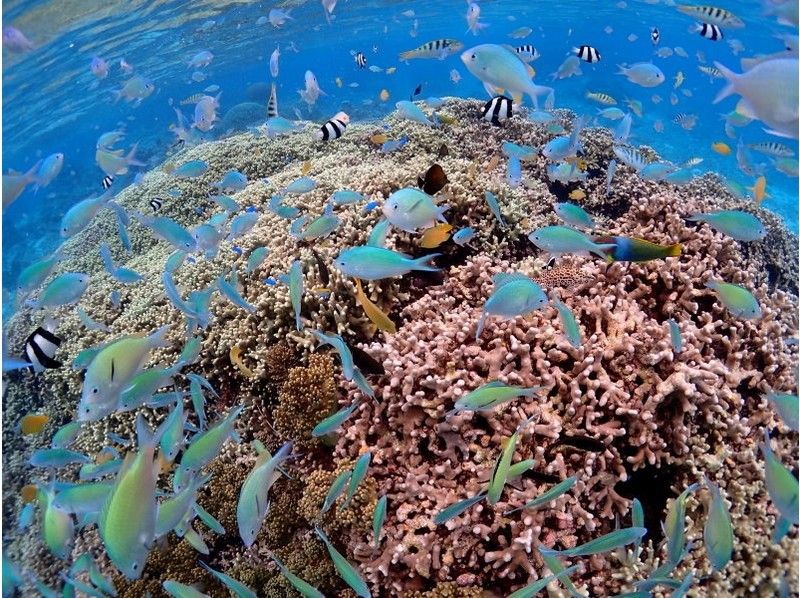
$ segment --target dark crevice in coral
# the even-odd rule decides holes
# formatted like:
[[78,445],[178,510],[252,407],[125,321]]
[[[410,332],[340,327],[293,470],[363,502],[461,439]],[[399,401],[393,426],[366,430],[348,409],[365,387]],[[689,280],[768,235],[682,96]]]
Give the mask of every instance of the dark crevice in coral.
[[680,468],[672,465],[663,465],[659,467],[648,465],[631,473],[626,481],[618,482],[613,489],[622,496],[631,500],[636,498],[642,503],[645,519],[645,527],[649,530],[645,538],[651,540],[656,544],[664,538],[661,523],[664,516],[668,499],[678,496],[670,489],[676,485],[680,477]]

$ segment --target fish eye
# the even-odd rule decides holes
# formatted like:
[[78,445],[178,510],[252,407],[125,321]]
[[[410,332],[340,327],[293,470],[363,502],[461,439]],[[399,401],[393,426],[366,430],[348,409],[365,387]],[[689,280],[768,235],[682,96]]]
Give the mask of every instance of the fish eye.
[[99,389],[97,388],[93,388],[92,391],[93,394],[97,394],[99,391]]
[[138,569],[138,563],[133,563],[132,568],[135,571],[139,570]]
[[476,59],[476,55],[474,52],[471,56],[471,59],[474,60]]

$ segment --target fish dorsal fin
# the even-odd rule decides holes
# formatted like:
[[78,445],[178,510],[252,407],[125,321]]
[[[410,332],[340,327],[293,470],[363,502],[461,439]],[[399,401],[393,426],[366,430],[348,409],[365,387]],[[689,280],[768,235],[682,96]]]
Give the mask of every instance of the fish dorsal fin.
[[501,287],[511,282],[521,280],[530,280],[527,276],[521,273],[517,272],[511,273],[501,273],[497,274],[493,277],[493,281],[496,287]]
[[485,388],[492,388],[506,386],[504,385],[506,384],[499,380],[495,380],[493,381],[488,383],[483,386]]

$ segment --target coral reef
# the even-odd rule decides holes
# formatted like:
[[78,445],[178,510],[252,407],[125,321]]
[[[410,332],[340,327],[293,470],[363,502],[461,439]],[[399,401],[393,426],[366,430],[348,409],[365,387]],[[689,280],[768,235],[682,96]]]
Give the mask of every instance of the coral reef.
[[[190,226],[219,210],[208,198],[208,187],[234,166],[251,180],[233,199],[260,214],[254,228],[233,242],[222,241],[218,257],[185,262],[174,275],[182,294],[207,287],[235,268],[239,270],[243,297],[257,309],[249,314],[215,292],[199,359],[189,369],[208,377],[221,396],[207,399],[209,421],[238,403],[246,406],[236,425],[243,444],[228,444],[206,470],[213,476],[197,500],[225,526],[225,535],[205,537],[211,549],[208,562],[270,597],[295,595],[268,557],[274,552],[292,571],[328,595],[348,595],[312,527],[320,525],[380,596],[471,598],[486,589],[501,596],[547,574],[535,547],[572,547],[612,530],[616,515],[627,523],[631,498],[643,500],[648,530],[642,561],[626,565],[611,554],[582,559],[574,583],[595,596],[624,592],[662,562],[660,524],[669,501],[705,474],[717,482],[730,507],[736,538],[733,560],[722,573],[712,574],[701,541],[705,490],[688,500],[688,539],[699,541],[675,573],[697,572],[693,596],[773,595],[785,571],[796,589],[797,528],[776,546],[769,541],[777,516],[765,490],[763,463],[757,445],[766,426],[784,463],[796,472],[798,435],[779,422],[763,397],[766,391],[797,392],[797,345],[786,341],[797,333],[797,239],[768,211],[733,198],[716,175],[706,174],[681,187],[642,180],[628,166],[618,168],[610,194],[605,194],[605,169],[613,154],[609,131],[591,127],[582,132],[588,179],[567,185],[549,182],[543,156],[524,162],[522,185],[510,189],[498,147],[504,140],[540,147],[553,136],[520,115],[497,128],[480,119],[481,102],[449,99],[438,113],[452,123],[435,129],[389,115],[391,137],[410,136],[401,152],[386,154],[368,140],[380,126],[352,123],[343,137],[326,145],[313,139],[310,125],[301,133],[277,139],[246,133],[185,149],[116,197],[125,210],[147,212],[149,199],[177,187],[182,198],[163,202],[162,214]],[[351,187],[377,203],[416,180],[434,162],[441,164],[450,181],[441,194],[453,227],[472,226],[477,236],[465,247],[449,242],[436,249],[441,272],[412,274],[365,285],[364,291],[398,323],[396,334],[376,332],[354,297],[353,284],[332,266],[327,284],[311,248],[289,235],[289,223],[267,208],[270,196],[301,176],[301,164],[308,163],[316,189],[285,201],[305,213],[319,214],[333,191]],[[65,242],[59,271],[87,271],[93,280],[78,305],[111,329],[111,335],[84,329],[72,307],[58,309],[61,360],[68,365],[80,351],[124,334],[146,333],[169,323],[168,346],[153,351],[150,364],[174,364],[185,340],[185,320],[165,296],[160,274],[172,249],[132,221],[130,255],[121,247],[113,214],[103,210],[85,230]],[[55,587],[61,566],[45,549],[36,523],[25,532],[16,531],[21,486],[47,477],[26,465],[32,450],[48,445],[54,430],[74,417],[83,376],[67,365],[59,369],[9,375],[4,389],[3,520],[9,556]],[[642,263],[610,263],[578,255],[559,258],[552,266],[525,237],[532,229],[557,222],[552,206],[578,187],[587,193],[582,202],[604,232],[684,245],[681,257]],[[576,349],[565,338],[555,309],[550,306],[508,321],[490,315],[480,339],[474,331],[497,272],[527,273],[574,312],[584,337]],[[256,458],[248,443],[257,438],[272,450],[291,438],[297,452],[270,493],[272,506],[254,546],[245,551],[237,534],[236,507],[239,491]],[[159,580],[200,581],[213,596],[224,594],[197,565],[197,553],[172,537],[150,555],[143,580],[117,584],[122,596],[162,595]],[[508,484],[496,506],[483,502],[439,527],[432,520],[442,508],[481,491],[506,440],[526,417],[534,418],[517,445],[513,460],[533,459],[533,470]],[[320,349],[309,328],[336,333],[380,363],[385,373],[368,375],[378,400],[365,400],[360,390],[340,376],[340,359]],[[329,267],[341,248],[364,243],[381,214],[357,204],[335,208],[343,224],[312,247]],[[769,233],[764,241],[743,244],[684,218],[697,211],[745,209],[761,218]],[[459,397],[492,379],[542,389],[488,413],[447,414]],[[369,449],[372,465],[349,507],[319,513],[333,478]],[[757,321],[733,317],[703,283],[711,278],[742,284],[754,292],[764,313]],[[135,413],[121,413],[84,426],[73,448],[93,456],[109,443],[108,432],[132,438]],[[285,272],[296,258],[304,266],[303,330],[296,331],[288,286],[264,282]],[[356,399],[360,406],[332,440],[312,440],[309,432],[318,421]],[[7,324],[9,347],[17,354],[42,316],[24,307]],[[115,261],[145,277],[133,286],[116,283],[104,270],[95,246],[107,239]],[[542,509],[505,514],[570,475],[579,477],[574,488]],[[46,412],[52,419],[40,435],[21,436],[14,425],[30,411]],[[193,179],[175,179],[169,169],[192,159],[207,160],[209,171]],[[380,542],[375,546],[371,527],[376,498],[386,495],[390,503]],[[418,235],[392,231],[388,247],[421,256]],[[270,249],[256,277],[241,274],[247,254],[258,245]],[[79,531],[75,549],[103,553],[95,531]],[[484,200],[484,190],[496,194],[507,227],[500,226]],[[684,349],[673,351],[667,319],[678,321]],[[234,346],[252,376],[230,362]],[[145,410],[152,425],[164,419],[164,412]],[[558,110],[555,118],[568,127],[574,115]],[[121,293],[119,309],[108,299],[112,289]],[[568,439],[591,438],[590,450]]]

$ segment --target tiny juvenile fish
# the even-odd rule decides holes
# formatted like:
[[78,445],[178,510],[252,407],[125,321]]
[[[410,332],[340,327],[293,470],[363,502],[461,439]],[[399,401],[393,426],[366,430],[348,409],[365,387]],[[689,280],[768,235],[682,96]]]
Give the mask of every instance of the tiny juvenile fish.
[[301,314],[303,290],[303,276],[302,263],[298,260],[294,260],[287,274],[279,276],[279,279],[289,286],[290,300],[294,311],[296,327],[298,331],[302,329]]
[[387,505],[387,496],[383,495],[377,502],[373,514],[373,519],[372,523],[373,531],[373,538],[376,545],[379,543],[381,530],[386,517]]
[[352,473],[350,469],[346,469],[337,475],[331,485],[323,503],[322,510],[322,514],[328,511],[343,492],[349,480],[351,473]]
[[509,475],[509,470],[515,449],[521,432],[532,420],[535,416],[532,417],[520,423],[520,424],[507,442],[500,454],[491,476],[487,490],[487,502],[492,505],[496,505],[499,500]]
[[340,510],[346,508],[355,495],[361,482],[365,479],[371,460],[372,456],[370,452],[366,452],[360,456],[353,467],[346,492],[345,500],[340,507]]
[[420,239],[419,246],[423,248],[430,249],[438,247],[443,243],[447,241],[450,236],[450,232],[453,227],[449,224],[445,223],[441,223],[425,230],[421,238]]
[[492,213],[499,223],[501,228],[506,228],[507,224],[503,218],[497,198],[494,194],[489,191],[485,191],[484,196],[487,203]]
[[576,319],[573,313],[566,304],[559,300],[554,298],[552,301],[553,306],[557,309],[561,323],[565,336],[571,345],[575,348],[579,348],[582,343],[582,336],[580,328]]

